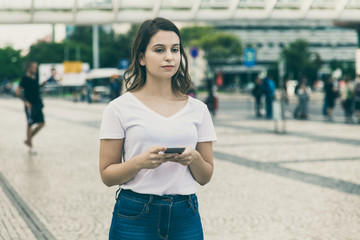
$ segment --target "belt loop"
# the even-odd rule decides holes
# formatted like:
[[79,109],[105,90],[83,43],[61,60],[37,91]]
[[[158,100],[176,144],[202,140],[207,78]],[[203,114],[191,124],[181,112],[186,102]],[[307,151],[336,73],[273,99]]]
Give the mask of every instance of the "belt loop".
[[190,194],[188,197],[188,203],[190,208],[194,207],[193,206],[192,196]]
[[119,199],[118,198],[119,192],[121,189],[120,185],[119,187],[115,194],[115,200]]
[[151,203],[153,199],[153,196],[154,195],[150,194],[149,200],[147,204],[146,205],[146,213],[149,213],[149,206]]

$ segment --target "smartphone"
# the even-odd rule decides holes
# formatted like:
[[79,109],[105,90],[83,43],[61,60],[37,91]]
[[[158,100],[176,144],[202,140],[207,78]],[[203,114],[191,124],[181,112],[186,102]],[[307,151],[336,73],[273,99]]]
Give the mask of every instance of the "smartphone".
[[185,148],[186,147],[177,147],[175,148],[167,148],[167,150],[163,153],[176,153],[180,154],[184,152]]

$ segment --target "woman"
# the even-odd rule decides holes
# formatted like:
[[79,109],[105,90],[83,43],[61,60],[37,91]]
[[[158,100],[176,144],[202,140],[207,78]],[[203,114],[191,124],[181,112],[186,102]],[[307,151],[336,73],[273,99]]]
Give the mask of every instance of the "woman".
[[261,108],[262,102],[261,102],[263,94],[262,80],[258,75],[255,80],[255,84],[253,89],[252,92],[253,97],[254,95],[255,101],[255,107],[256,117],[260,118],[261,116]]
[[342,90],[341,96],[342,98],[342,105],[344,109],[345,119],[345,123],[353,123],[354,102],[354,86],[352,81],[350,77],[349,76],[345,76],[344,82],[345,80],[345,85],[343,89]]
[[307,85],[307,78],[305,77],[303,77],[299,84],[298,88],[297,86],[296,94],[298,98],[298,104],[294,112],[294,117],[297,119],[308,119],[308,103],[310,98],[309,96],[311,92],[311,90]]
[[[150,239],[203,239],[203,235],[196,194],[197,183],[204,185],[210,181],[213,171],[213,161],[212,142],[217,140],[210,114],[205,104],[185,94],[192,83],[188,72],[188,61],[182,46],[179,30],[171,21],[161,18],[144,21],[139,30],[133,44],[131,65],[124,75],[127,89],[125,94],[111,102],[104,111],[100,134],[100,173],[103,181],[107,186],[120,185],[121,190],[117,197],[108,239]],[[165,153],[168,147],[186,146],[183,153]]]
[[326,82],[324,87],[326,104],[327,108],[326,109],[327,117],[327,121],[333,122],[333,110],[335,106],[337,97],[338,97],[338,90],[337,86],[335,86],[333,78],[330,76],[329,76]]

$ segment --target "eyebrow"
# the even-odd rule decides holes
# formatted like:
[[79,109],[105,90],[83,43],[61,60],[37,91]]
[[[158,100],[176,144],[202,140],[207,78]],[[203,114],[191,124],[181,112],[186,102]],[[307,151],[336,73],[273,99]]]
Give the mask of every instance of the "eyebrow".
[[[159,47],[163,47],[166,45],[160,44],[156,44],[151,48]],[[176,47],[175,46],[177,47],[181,45],[177,43],[175,44],[173,44],[172,47]]]

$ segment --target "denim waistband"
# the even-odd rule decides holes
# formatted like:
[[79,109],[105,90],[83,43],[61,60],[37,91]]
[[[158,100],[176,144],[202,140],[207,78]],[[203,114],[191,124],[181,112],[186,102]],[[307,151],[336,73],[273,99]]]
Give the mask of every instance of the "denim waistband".
[[195,194],[185,195],[164,195],[144,194],[138,193],[128,189],[121,189],[119,195],[126,196],[124,197],[129,197],[132,199],[145,203],[159,203],[164,202],[173,203],[186,201],[190,201],[194,199]]

